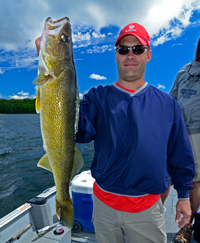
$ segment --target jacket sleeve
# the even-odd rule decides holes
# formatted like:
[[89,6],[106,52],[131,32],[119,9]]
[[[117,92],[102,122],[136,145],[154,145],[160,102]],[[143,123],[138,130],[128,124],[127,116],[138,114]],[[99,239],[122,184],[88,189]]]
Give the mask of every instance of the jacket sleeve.
[[83,99],[80,105],[79,116],[79,120],[78,131],[76,135],[76,142],[79,143],[87,143],[93,141],[97,134],[97,132],[95,127],[95,123],[97,112],[95,103],[91,98],[89,94],[85,94],[87,95],[84,95]]
[[172,88],[169,94],[174,98],[177,100],[178,96],[178,82],[180,75],[180,73],[178,73],[175,80]]
[[179,199],[184,198],[189,198],[189,192],[192,188],[191,184],[193,180],[195,173],[195,167],[193,155],[192,150],[187,131],[182,115],[180,107],[178,103],[174,99],[174,121],[172,129],[170,135],[168,146],[168,170],[172,180],[174,187],[177,191]]

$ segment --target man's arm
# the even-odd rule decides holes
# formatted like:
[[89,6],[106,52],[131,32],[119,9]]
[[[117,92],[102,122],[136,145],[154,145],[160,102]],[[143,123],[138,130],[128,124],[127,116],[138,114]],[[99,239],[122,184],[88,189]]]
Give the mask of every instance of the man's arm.
[[178,98],[179,86],[181,81],[180,77],[181,78],[184,73],[187,69],[188,64],[186,65],[180,70],[176,76],[175,80],[170,92],[169,93],[171,96],[177,100]]
[[171,90],[169,93],[171,96],[177,100],[178,96],[178,85],[179,75],[180,77],[179,73],[178,73],[175,80]]
[[[191,184],[193,180],[195,173],[195,168],[193,155],[192,150],[187,131],[182,115],[181,111],[180,106],[177,101],[174,100],[174,120],[173,125],[170,136],[168,148],[168,168],[174,187],[177,191],[178,195],[178,200],[176,208],[176,213],[175,222],[177,222],[179,227],[182,227],[189,222],[191,213],[189,198],[189,192],[192,188]],[[182,213],[183,217],[180,219]]]

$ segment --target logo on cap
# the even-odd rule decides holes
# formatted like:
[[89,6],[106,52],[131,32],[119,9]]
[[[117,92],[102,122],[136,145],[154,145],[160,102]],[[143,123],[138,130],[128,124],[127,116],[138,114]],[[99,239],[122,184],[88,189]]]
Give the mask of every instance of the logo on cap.
[[129,28],[131,31],[135,26],[134,25],[130,25]]

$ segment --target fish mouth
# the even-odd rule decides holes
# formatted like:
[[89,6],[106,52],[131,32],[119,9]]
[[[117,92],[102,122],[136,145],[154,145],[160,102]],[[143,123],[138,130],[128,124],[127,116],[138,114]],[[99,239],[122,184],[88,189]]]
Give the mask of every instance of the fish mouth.
[[48,17],[45,22],[48,23],[48,22],[52,22],[52,18],[50,17]]
[[48,17],[45,22],[45,26],[46,32],[47,33],[50,35],[58,35],[64,26],[68,24],[70,25],[70,22],[68,17],[65,17],[55,21],[53,21],[51,17]]
[[68,17],[64,17],[58,20],[53,21],[51,17],[48,17],[45,22],[53,26],[59,26],[64,24],[68,22],[69,24],[70,22],[70,21]]

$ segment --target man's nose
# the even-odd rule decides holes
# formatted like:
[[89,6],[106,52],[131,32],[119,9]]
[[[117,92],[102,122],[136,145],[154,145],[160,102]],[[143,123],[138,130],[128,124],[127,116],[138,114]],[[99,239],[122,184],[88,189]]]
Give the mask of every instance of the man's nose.
[[133,53],[132,48],[130,48],[128,53],[128,57],[132,58],[132,56],[133,58],[135,54]]

